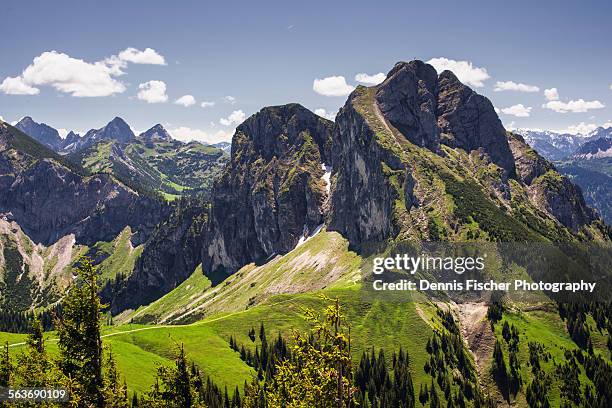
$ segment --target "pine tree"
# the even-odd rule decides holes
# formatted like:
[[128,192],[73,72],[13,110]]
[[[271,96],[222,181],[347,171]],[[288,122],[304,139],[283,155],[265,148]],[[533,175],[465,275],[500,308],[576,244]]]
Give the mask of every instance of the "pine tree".
[[504,397],[508,402],[509,399],[508,380],[508,376],[507,369],[500,341],[496,340],[494,348],[492,369],[494,377],[498,386]]
[[13,369],[13,367],[9,352],[8,342],[6,342],[4,347],[0,354],[0,386],[5,387],[11,385],[11,380]]
[[430,407],[433,408],[439,408],[440,406],[440,402],[433,379],[431,381],[429,396],[430,394]]
[[[350,338],[348,332],[348,324],[342,311],[338,299],[333,304],[327,307],[322,317],[312,310],[307,310],[306,318],[312,325],[311,333],[303,334],[298,331],[294,332],[294,344],[290,359],[286,359],[278,363],[273,381],[267,381],[265,391],[268,407],[272,408],[294,406],[309,406],[325,408],[336,408],[347,407],[353,403],[355,390],[352,384],[352,371],[350,351]],[[253,405],[252,391],[249,391],[249,397],[243,405],[248,408],[257,407]]]
[[139,405],[139,400],[137,395],[134,391],[131,403],[131,408],[137,408]]
[[105,405],[108,407],[117,408],[128,408],[129,405],[128,400],[127,388],[125,384],[120,382],[119,374],[116,365],[115,359],[111,349],[108,349],[105,367],[104,392]]
[[49,387],[52,381],[51,364],[46,353],[41,322],[39,316],[35,316],[32,321],[26,343],[26,349],[18,355],[16,369],[17,385],[25,387]]
[[175,366],[171,368],[163,366],[159,367],[158,370],[155,384],[140,405],[149,407],[180,408],[200,407],[204,406],[197,391],[195,384],[200,380],[199,376],[190,372],[183,345],[181,344],[178,348],[177,354],[175,360]]
[[102,343],[100,335],[101,304],[98,295],[97,272],[89,259],[83,257],[77,270],[78,280],[70,289],[62,301],[62,317],[56,322],[59,338],[58,342],[60,353],[59,366],[66,377],[70,378],[74,388],[70,390],[74,398],[80,400],[82,405],[104,406],[102,363]]
[[420,387],[419,396],[419,401],[424,407],[425,405],[429,399],[429,394],[428,387],[426,383],[424,384],[422,383]]

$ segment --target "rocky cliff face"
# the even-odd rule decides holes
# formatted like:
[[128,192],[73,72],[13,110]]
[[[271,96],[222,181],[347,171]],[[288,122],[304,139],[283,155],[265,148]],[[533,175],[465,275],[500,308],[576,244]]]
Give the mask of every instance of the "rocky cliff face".
[[157,299],[174,288],[188,277],[201,262],[201,252],[202,244],[206,238],[206,230],[209,207],[204,203],[189,199],[178,201],[173,207],[173,211],[169,217],[161,222],[146,243],[142,254],[139,258],[131,275],[127,277],[126,281],[107,286],[103,292],[103,298],[111,304],[113,312],[118,312],[127,308],[136,308],[143,304],[147,304]]
[[144,132],[138,136],[148,142],[161,141],[170,142],[173,140],[171,136],[160,123],[151,128]]
[[586,204],[581,191],[579,187],[575,185],[566,177],[557,172],[554,166],[530,147],[520,135],[509,134],[509,139],[512,152],[516,162],[517,174],[520,180],[526,184],[530,196],[533,202],[538,208],[547,212],[566,227],[575,232],[583,226],[592,222],[597,218],[597,214],[590,208]]
[[7,219],[16,221],[31,239],[38,243],[52,244],[65,235],[74,234],[78,243],[92,244],[98,241],[110,241],[128,224],[135,232],[134,241],[142,243],[155,226],[167,213],[165,206],[158,201],[140,195],[117,181],[107,174],[86,175],[64,161],[58,156],[19,131],[7,125],[0,125],[0,211]]
[[544,174],[549,171],[554,169],[553,165],[541,156],[527,144],[521,135],[510,133],[509,136],[509,141],[512,154],[515,160],[515,165],[517,173],[517,177],[526,184],[530,185],[534,179]]
[[422,239],[464,240],[477,238],[487,240],[517,240],[559,237],[558,229],[530,231],[529,217],[544,217],[568,229],[560,234],[567,238],[597,221],[596,215],[585,204],[579,189],[558,174],[552,165],[528,147],[522,138],[507,134],[488,99],[476,93],[462,83],[448,70],[437,75],[432,67],[419,61],[395,64],[383,83],[374,87],[357,87],[337,116],[333,142],[332,202],[329,228],[340,232],[356,247],[400,237]]
[[36,123],[31,117],[27,116],[19,121],[15,126],[15,127],[44,145],[56,151],[61,149],[63,142],[57,130],[43,123]]
[[[398,228],[393,219],[394,202],[399,199],[408,208],[417,204],[415,198],[411,193],[411,174],[403,164],[394,141],[390,140],[380,140],[379,137],[384,130],[370,125],[367,119],[368,113],[373,120],[377,115],[376,110],[368,111],[362,99],[370,91],[360,88],[351,95],[336,117],[336,126],[333,137],[333,170],[335,183],[332,188],[331,213],[330,228],[340,231],[352,243],[360,243],[374,241],[383,241],[388,237],[397,235]],[[433,146],[438,144],[436,129],[432,138],[426,139],[427,134],[417,122],[411,120],[413,130],[421,129],[421,136],[416,141],[423,141],[423,145]],[[387,114],[394,118],[394,123],[400,125],[402,109],[393,107],[388,101],[385,107]],[[389,178],[395,175],[397,185],[406,184],[405,194],[400,194]],[[404,129],[408,129],[408,120],[404,120],[405,125]]]
[[439,86],[437,73],[433,67],[418,61],[407,63],[398,63],[389,73],[386,80],[376,88],[376,106],[387,121],[405,135],[408,140],[419,146],[426,147],[433,151],[439,151],[440,139],[440,130],[437,125],[437,113]]
[[493,163],[504,169],[508,175],[514,174],[514,162],[503,125],[497,115],[491,102],[485,97],[476,93],[471,89],[460,82],[452,72],[444,71],[439,75],[438,112],[437,124],[440,129],[442,143],[452,147],[457,147],[468,152],[478,150],[487,155]]
[[459,81],[451,71],[444,71],[438,76],[433,67],[420,61],[400,62],[388,73],[386,81],[376,87],[376,105],[372,108],[380,110],[382,116],[408,140],[414,144],[438,152],[440,143],[453,147],[457,147],[469,152],[478,150],[487,155],[493,163],[497,164],[509,174],[514,174],[514,165],[503,126],[498,118],[490,101],[485,97],[477,94]]
[[230,273],[250,262],[264,260],[274,254],[284,253],[292,249],[303,235],[308,233],[324,222],[324,205],[327,195],[324,163],[331,163],[331,138],[333,123],[317,116],[297,103],[265,108],[249,118],[237,128],[232,142],[231,159],[213,188],[213,200],[208,239],[203,251],[203,269],[208,272],[221,271]]

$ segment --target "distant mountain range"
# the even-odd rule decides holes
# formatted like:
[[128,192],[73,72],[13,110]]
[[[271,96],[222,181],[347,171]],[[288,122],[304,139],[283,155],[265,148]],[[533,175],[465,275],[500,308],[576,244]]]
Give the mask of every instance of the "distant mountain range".
[[587,203],[598,210],[607,223],[612,223],[612,127],[599,127],[593,131],[586,134],[573,135],[555,132],[525,129],[518,129],[514,132],[522,135],[529,144],[539,153],[553,162],[559,172],[567,176],[582,189]]
[[591,139],[580,146],[570,157],[574,159],[597,159],[609,157],[612,157],[612,130],[611,128],[609,134],[605,136]]
[[546,158],[553,161],[567,158],[577,152],[580,147],[586,143],[600,138],[612,136],[612,127],[605,128],[599,127],[593,131],[586,134],[570,134],[544,130],[522,129],[516,129],[515,132],[523,136],[526,142]]
[[231,150],[231,143],[227,142],[221,142],[211,145],[229,153]]
[[44,123],[37,123],[28,115],[17,123],[15,127],[74,163],[93,173],[102,172],[110,173],[126,184],[141,192],[162,194],[171,199],[182,195],[200,193],[209,194],[213,177],[222,167],[229,157],[227,153],[229,143],[220,143],[218,147],[195,142],[185,143],[174,139],[160,123],[139,135],[135,135],[128,124],[120,117],[116,117],[106,125],[98,129],[90,129],[83,137],[71,131],[63,140],[57,130]]

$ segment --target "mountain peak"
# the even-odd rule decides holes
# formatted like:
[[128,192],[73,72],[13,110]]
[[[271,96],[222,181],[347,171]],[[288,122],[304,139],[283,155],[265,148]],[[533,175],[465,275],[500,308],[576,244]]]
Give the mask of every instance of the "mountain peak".
[[612,135],[608,136],[599,137],[588,141],[578,148],[576,152],[572,156],[573,158],[590,159],[604,158],[608,157],[612,157]]
[[37,123],[29,116],[24,116],[15,126],[15,127],[34,139],[55,151],[61,150],[62,140],[57,130],[44,123]]
[[[267,159],[276,156],[282,156],[293,146],[303,143],[302,133],[307,132],[312,136],[313,140],[321,149],[324,160],[330,158],[331,154],[326,136],[329,129],[334,123],[318,116],[300,104],[296,103],[289,104],[265,107],[247,119],[236,128],[236,135],[246,136],[257,152]],[[235,144],[239,147],[240,143]]]
[[35,123],[31,116],[24,116],[23,119],[22,117],[18,123]]
[[172,141],[173,139],[171,135],[167,131],[161,124],[157,124],[152,127],[146,131],[140,134],[139,137],[144,139],[148,141]]
[[84,139],[86,145],[90,145],[100,140],[116,140],[121,143],[127,143],[134,139],[135,136],[128,124],[120,117],[115,117],[105,126],[99,129],[92,129],[85,134]]
[[133,134],[130,127],[129,126],[125,120],[119,117],[114,117],[105,127],[105,128],[109,128],[110,127],[123,132],[127,132],[129,129],[129,132]]
[[443,70],[439,75],[439,80],[442,81],[447,81],[450,83],[458,83],[462,85],[463,85],[456,75],[451,71],[449,70]]
[[238,126],[233,138],[231,158],[227,168],[216,181],[213,190],[212,212],[210,216],[211,233],[203,253],[203,269],[212,271],[221,270],[233,272],[247,263],[268,258],[274,254],[287,253],[297,245],[305,231],[313,231],[324,222],[324,205],[327,195],[324,183],[321,179],[325,172],[322,165],[331,163],[331,142],[333,130],[333,122],[320,117],[299,104],[292,103],[284,105],[265,107]]
[[434,152],[439,152],[441,144],[463,149],[468,152],[480,150],[488,155],[491,161],[506,170],[508,174],[513,174],[515,169],[507,139],[505,130],[490,101],[459,81],[451,71],[443,71],[439,76],[433,66],[418,60],[407,62],[398,62],[389,73],[385,81],[376,86],[375,97],[376,103],[383,117],[407,139],[418,146],[425,147]]

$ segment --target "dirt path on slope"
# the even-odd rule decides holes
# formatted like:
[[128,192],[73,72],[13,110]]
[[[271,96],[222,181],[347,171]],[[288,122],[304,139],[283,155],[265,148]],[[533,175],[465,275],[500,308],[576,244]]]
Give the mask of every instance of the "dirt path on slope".
[[491,356],[495,341],[495,338],[489,322],[486,317],[488,308],[486,304],[481,302],[475,303],[463,303],[457,305],[457,309],[461,327],[462,334],[474,356],[479,374],[484,374],[488,361]]

